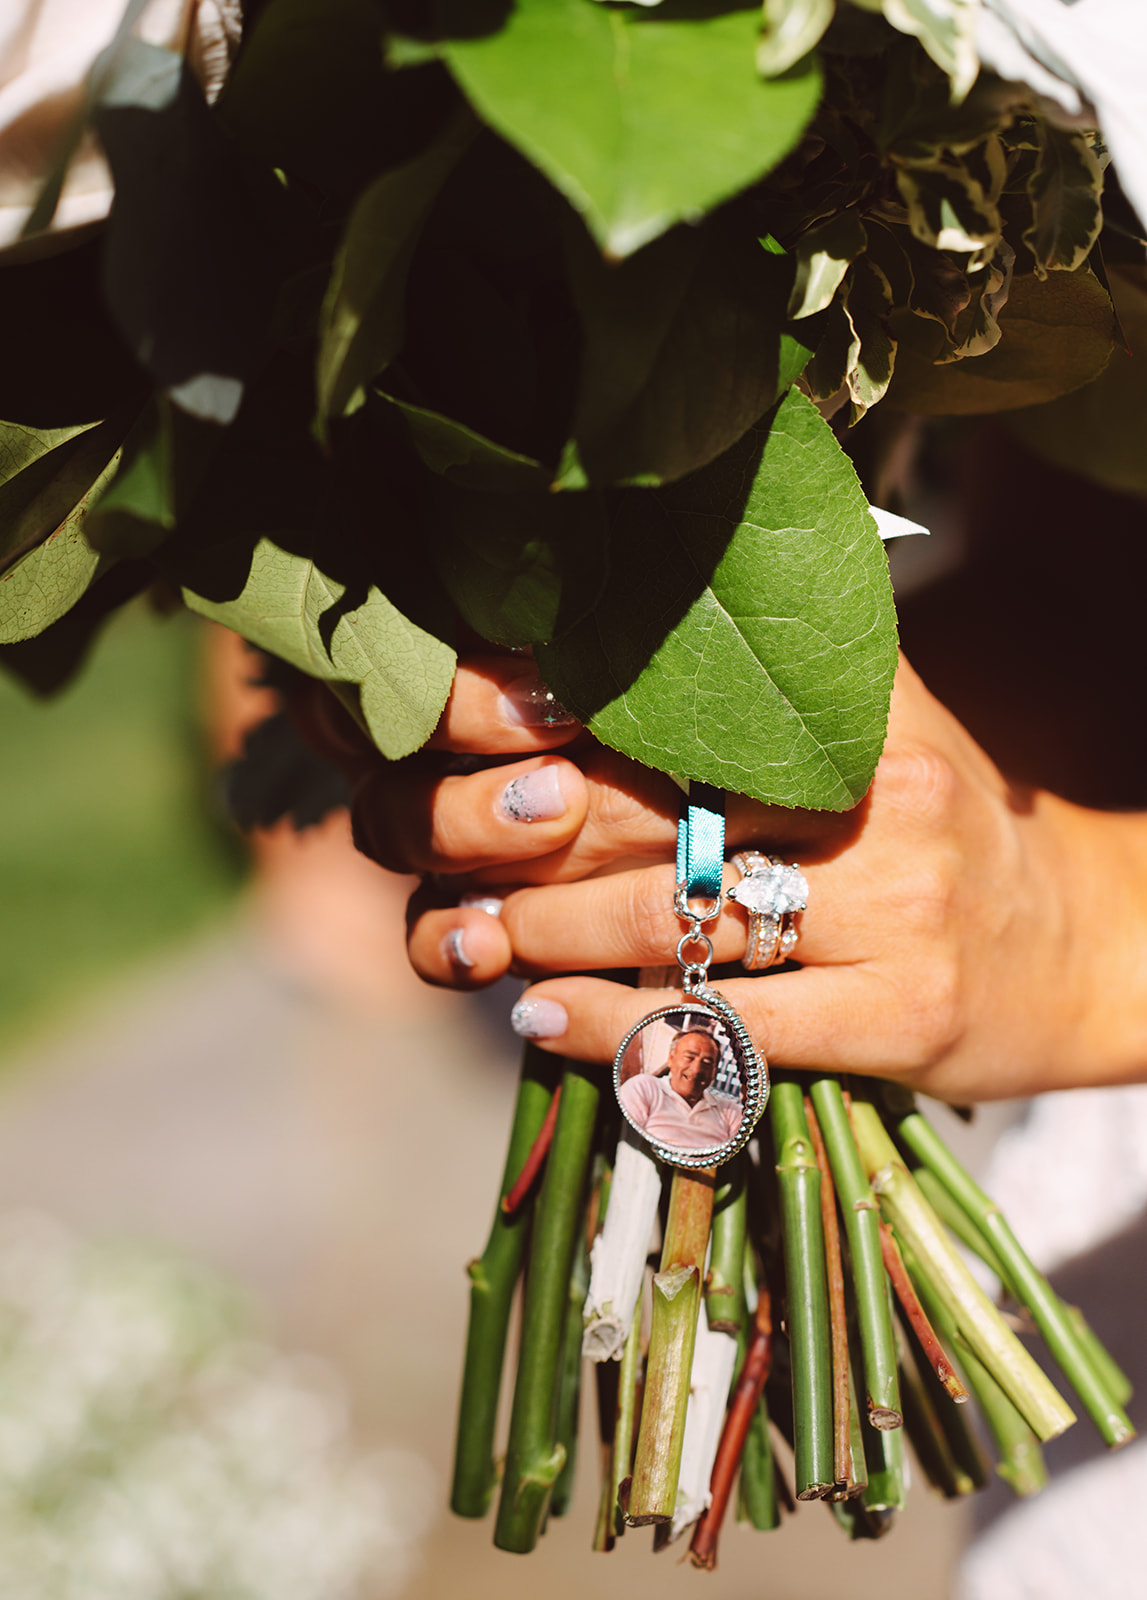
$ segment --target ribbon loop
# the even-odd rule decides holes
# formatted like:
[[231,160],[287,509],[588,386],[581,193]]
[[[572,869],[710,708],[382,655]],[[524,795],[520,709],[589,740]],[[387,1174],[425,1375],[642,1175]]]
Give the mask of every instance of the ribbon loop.
[[720,903],[725,843],[725,792],[715,786],[694,782],[690,786],[687,798],[683,797],[679,822],[677,848],[677,882],[685,900],[704,899]]

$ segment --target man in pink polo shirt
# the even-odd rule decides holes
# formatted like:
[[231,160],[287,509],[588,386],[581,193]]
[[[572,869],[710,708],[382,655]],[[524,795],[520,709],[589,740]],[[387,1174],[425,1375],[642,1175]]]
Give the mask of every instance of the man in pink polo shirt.
[[720,1052],[716,1039],[707,1031],[686,1029],[677,1035],[669,1050],[666,1071],[661,1075],[639,1073],[622,1082],[619,1092],[621,1102],[632,1121],[650,1137],[677,1148],[691,1150],[724,1143],[736,1135],[742,1119],[742,1106],[737,1099],[710,1089],[717,1072]]

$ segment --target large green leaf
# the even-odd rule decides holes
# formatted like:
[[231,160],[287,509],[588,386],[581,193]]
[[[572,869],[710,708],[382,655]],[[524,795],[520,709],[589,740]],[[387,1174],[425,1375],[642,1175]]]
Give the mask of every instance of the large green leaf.
[[1086,267],[1075,273],[1057,272],[1040,281],[1033,273],[1013,277],[1009,297],[999,320],[1001,339],[984,354],[940,366],[933,364],[946,348],[945,330],[937,323],[926,323],[905,310],[893,314],[891,330],[899,342],[894,375],[885,402],[901,410],[943,415],[986,414],[1039,404],[1089,384],[1104,369],[1114,347],[1114,321],[1110,299],[1095,276]]
[[70,512],[83,500],[119,446],[126,427],[125,419],[116,418],[94,427],[36,430],[12,423],[0,423],[0,570],[7,568],[58,530]]
[[1094,382],[1048,404],[1011,414],[1007,421],[1028,448],[1062,468],[1067,468],[1124,493],[1147,496],[1147,453],[1144,420],[1147,416],[1147,269],[1125,268],[1109,270],[1113,301],[1130,349],[1117,345],[1105,370]]
[[322,312],[317,377],[320,418],[339,416],[362,403],[367,383],[390,363],[401,344],[406,276],[420,232],[440,187],[477,130],[472,118],[461,111],[422,155],[377,179],[357,201],[336,257]]
[[342,583],[326,576],[310,558],[287,551],[265,537],[255,546],[243,586],[237,594],[217,599],[184,587],[184,597],[190,608],[229,627],[253,643],[334,686],[356,690],[362,719],[380,751],[393,760],[421,748],[435,727],[450,693],[456,657],[452,649],[408,620],[375,588],[353,596]]
[[855,803],[867,789],[882,746],[896,655],[895,619],[885,556],[854,471],[814,406],[792,390],[772,415],[716,463],[667,490],[630,490],[620,496],[611,534],[611,573],[606,596],[590,617],[563,640],[535,651],[543,678],[602,741],[643,762],[782,805],[842,809]]
[[594,0],[517,0],[496,31],[486,31],[470,0],[440,0],[444,57],[478,114],[540,168],[578,211],[607,255],[624,258],[680,220],[694,220],[770,171],[795,145],[818,104],[821,74],[810,56],[779,78],[760,80],[754,66],[760,9],[707,3],[664,5],[655,12],[597,4]]
[[13,644],[35,637],[63,617],[72,608],[93,582],[102,559],[84,537],[83,526],[88,507],[114,472],[114,457],[77,505],[72,508],[59,526],[0,575],[0,644]]
[[618,266],[604,263],[581,228],[570,229],[569,254],[573,284],[583,324],[583,350],[579,391],[572,432],[558,475],[559,485],[655,484],[679,478],[718,457],[772,404],[791,379],[785,340],[800,329],[784,330],[794,267],[789,259],[766,252],[752,234],[719,217],[698,228],[679,227]]

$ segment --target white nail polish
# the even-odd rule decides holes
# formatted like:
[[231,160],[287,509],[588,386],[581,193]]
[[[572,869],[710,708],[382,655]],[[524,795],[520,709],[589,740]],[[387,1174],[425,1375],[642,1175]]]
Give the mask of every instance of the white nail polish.
[[568,1030],[569,1018],[565,1008],[558,1002],[543,998],[523,998],[514,1007],[511,1013],[511,1027],[521,1037],[531,1039],[545,1039],[559,1037]]
[[526,823],[556,819],[565,814],[566,804],[560,785],[557,768],[553,765],[547,765],[513,779],[506,787],[500,798],[501,810],[511,821]]
[[468,954],[465,947],[465,930],[461,928],[455,928],[443,939],[443,951],[447,958],[453,965],[466,969],[472,969],[476,963]]

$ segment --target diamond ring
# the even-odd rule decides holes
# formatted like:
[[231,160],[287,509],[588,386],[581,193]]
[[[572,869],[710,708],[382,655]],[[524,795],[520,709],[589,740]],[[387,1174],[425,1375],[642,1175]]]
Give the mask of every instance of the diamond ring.
[[742,964],[747,971],[761,970],[788,959],[796,945],[799,935],[795,917],[808,906],[808,883],[795,863],[787,864],[779,857],[748,849],[733,856],[732,863],[742,875],[741,881],[727,891],[726,898],[742,906],[749,915],[749,936]]

